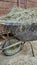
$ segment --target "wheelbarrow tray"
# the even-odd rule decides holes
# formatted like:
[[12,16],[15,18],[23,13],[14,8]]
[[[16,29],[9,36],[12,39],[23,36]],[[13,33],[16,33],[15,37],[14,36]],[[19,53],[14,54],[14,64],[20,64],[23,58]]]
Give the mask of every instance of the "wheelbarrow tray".
[[15,22],[17,21],[13,22],[15,21],[4,20],[0,20],[0,24],[4,24],[2,25],[6,26],[4,25],[9,26],[10,29],[12,34],[17,37],[19,38],[17,39],[20,39],[22,41],[30,41],[37,40],[37,23],[33,23],[32,21],[32,23],[20,22]]

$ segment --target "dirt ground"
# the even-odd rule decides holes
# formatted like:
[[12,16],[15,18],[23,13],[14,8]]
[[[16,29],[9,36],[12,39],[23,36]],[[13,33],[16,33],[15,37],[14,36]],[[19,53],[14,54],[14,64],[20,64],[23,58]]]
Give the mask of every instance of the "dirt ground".
[[12,56],[7,56],[3,55],[1,51],[0,52],[0,65],[37,65],[37,41],[33,41],[31,42],[33,47],[35,57],[32,56],[31,48],[29,42],[26,42],[24,45],[24,46],[20,52]]

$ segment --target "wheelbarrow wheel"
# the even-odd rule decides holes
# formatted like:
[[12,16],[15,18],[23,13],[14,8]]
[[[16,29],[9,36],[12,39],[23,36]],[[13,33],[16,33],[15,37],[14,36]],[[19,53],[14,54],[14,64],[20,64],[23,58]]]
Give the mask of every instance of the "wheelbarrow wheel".
[[[3,46],[2,46],[2,51],[5,55],[10,56],[15,54],[20,51],[21,48],[21,43],[15,46],[9,48],[7,50],[6,47],[10,46],[10,45],[16,44],[16,41],[17,43],[19,42],[17,39],[11,38],[4,41]],[[5,48],[5,49],[4,49]]]

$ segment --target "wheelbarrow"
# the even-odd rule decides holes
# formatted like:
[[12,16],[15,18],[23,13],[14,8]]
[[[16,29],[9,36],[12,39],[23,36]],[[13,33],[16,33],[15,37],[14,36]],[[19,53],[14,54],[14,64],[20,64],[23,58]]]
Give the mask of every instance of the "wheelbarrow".
[[[5,30],[9,29],[11,34],[13,35],[12,38],[9,38],[8,31],[7,33],[8,39],[4,41],[3,45],[2,46],[2,51],[5,55],[9,55],[9,56],[14,54],[18,52],[18,51],[22,49],[21,46],[25,44],[26,41],[30,41],[28,42],[32,41],[37,40],[37,23],[32,22],[30,23],[21,22],[17,22],[6,20],[0,20],[0,24],[4,25],[5,26],[6,26]],[[34,55],[34,53],[33,48],[31,42],[30,44],[32,51],[33,57]],[[14,37],[14,41],[16,38],[17,40],[15,44],[13,43],[12,45],[12,42],[9,42],[13,40]],[[12,50],[10,49],[15,48]],[[14,48],[14,46],[15,46],[15,47]]]

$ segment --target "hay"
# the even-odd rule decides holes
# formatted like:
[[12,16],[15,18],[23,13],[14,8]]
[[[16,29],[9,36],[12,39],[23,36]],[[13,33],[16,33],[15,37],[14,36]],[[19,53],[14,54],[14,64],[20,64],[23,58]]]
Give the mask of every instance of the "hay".
[[19,22],[17,21],[21,22],[19,21],[23,22],[32,23],[33,22],[37,22],[37,8],[27,9],[18,8],[16,7],[17,8],[12,8],[11,11],[7,14],[0,17],[0,20],[7,20]]

